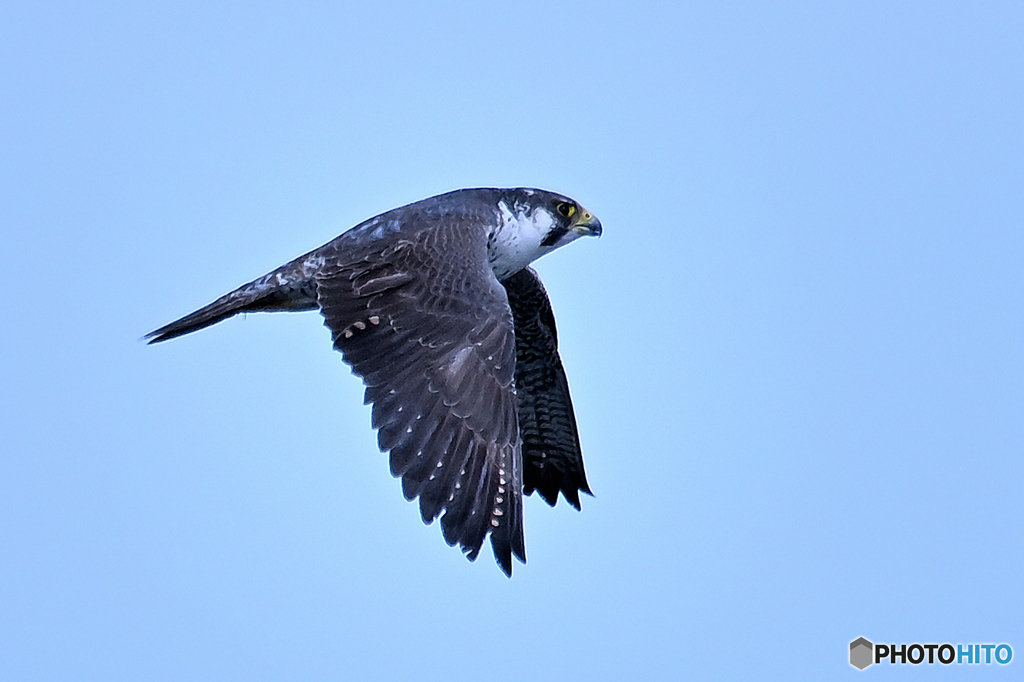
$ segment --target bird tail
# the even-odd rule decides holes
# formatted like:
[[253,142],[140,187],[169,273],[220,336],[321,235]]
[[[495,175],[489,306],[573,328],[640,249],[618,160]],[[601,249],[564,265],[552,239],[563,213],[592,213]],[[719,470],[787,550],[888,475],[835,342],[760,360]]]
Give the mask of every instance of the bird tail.
[[294,311],[317,309],[315,280],[306,273],[306,264],[298,260],[282,267],[227,294],[198,310],[145,335],[144,339],[150,344],[161,342],[199,330],[240,313],[264,311]]

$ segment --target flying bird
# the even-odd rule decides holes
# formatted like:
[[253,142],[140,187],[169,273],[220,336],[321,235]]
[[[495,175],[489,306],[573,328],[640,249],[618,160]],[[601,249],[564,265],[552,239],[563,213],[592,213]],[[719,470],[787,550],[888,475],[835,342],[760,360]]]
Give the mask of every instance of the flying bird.
[[150,343],[163,342],[246,312],[319,310],[343,359],[365,383],[365,403],[372,404],[372,426],[408,501],[418,497],[422,520],[429,524],[439,517],[444,539],[474,561],[488,535],[498,565],[511,578],[513,555],[525,564],[522,494],[536,492],[553,507],[560,493],[573,508],[580,509],[580,492],[589,493],[566,376],[558,353],[555,323],[548,296],[530,262],[584,235],[600,236],[602,225],[593,214],[568,197],[544,190],[479,188],[454,191],[397,208],[358,224],[328,243],[227,294],[207,306],[146,335]]

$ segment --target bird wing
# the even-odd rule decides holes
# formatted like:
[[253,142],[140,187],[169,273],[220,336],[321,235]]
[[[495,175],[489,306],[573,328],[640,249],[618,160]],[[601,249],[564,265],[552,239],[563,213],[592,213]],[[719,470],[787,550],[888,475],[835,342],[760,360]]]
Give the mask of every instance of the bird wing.
[[579,491],[591,494],[585,475],[578,433],[566,377],[558,352],[555,322],[549,299],[537,274],[529,267],[502,281],[514,316],[516,343],[515,379],[517,388],[519,428],[522,437],[524,492],[529,495],[536,489],[548,504],[555,505],[560,491],[573,507],[580,509]]
[[458,544],[471,560],[475,559],[488,533],[497,562],[511,576],[511,554],[525,562],[522,517],[522,465],[514,381],[516,356],[513,319],[504,290],[487,264],[487,232],[477,219],[418,214],[407,218],[401,230],[371,244],[342,237],[318,251],[324,262],[316,276],[318,301],[336,348],[365,384],[365,402],[373,404],[372,420],[381,450],[390,453],[391,474],[402,478],[404,495],[411,500],[418,496],[422,518],[428,524],[441,514],[442,532],[449,545]]

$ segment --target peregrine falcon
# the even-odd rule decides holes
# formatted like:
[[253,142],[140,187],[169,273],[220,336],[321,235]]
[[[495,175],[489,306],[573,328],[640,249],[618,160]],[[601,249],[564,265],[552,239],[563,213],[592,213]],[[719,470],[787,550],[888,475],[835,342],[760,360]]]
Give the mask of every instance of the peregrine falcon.
[[522,494],[536,492],[553,507],[560,492],[572,507],[580,509],[579,492],[589,493],[567,381],[558,353],[555,323],[548,296],[530,262],[584,235],[600,236],[603,227],[595,216],[572,199],[544,190],[479,188],[454,191],[397,208],[363,222],[329,242],[200,309],[145,336],[153,344],[201,329],[241,312],[319,310],[343,359],[365,383],[365,404],[372,404],[372,426],[408,501],[418,497],[422,520],[429,525],[439,516],[444,539],[475,560],[488,534],[498,566],[511,578],[513,555],[525,563]]

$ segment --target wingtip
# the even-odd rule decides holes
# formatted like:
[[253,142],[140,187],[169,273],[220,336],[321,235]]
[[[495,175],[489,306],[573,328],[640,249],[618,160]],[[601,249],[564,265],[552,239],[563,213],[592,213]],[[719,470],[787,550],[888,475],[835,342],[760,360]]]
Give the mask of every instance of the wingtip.
[[492,543],[496,562],[507,578],[511,579],[513,575],[513,556],[525,565],[526,562],[524,548],[517,547],[513,549],[509,546],[505,546],[500,549]]
[[512,579],[512,567],[511,556],[499,557],[496,553],[496,559],[499,566],[508,579]]
[[[567,500],[577,511],[581,511],[581,501],[579,493],[583,493],[592,498],[595,497],[585,480],[581,486],[580,486],[571,499],[566,495]],[[563,490],[563,495],[565,494]]]

